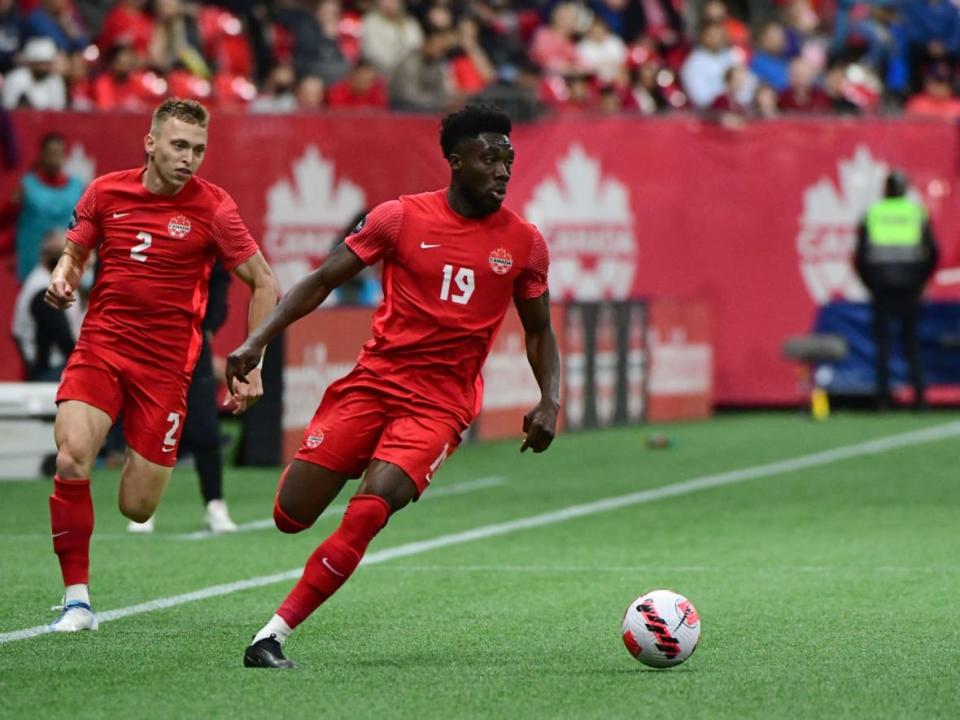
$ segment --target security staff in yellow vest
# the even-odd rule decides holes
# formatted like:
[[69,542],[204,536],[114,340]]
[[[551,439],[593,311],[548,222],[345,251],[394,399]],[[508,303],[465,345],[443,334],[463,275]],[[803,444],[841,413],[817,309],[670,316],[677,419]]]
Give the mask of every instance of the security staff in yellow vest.
[[895,170],[886,178],[885,197],[872,206],[860,225],[855,257],[856,270],[872,296],[873,328],[876,347],[876,389],[878,405],[882,410],[892,405],[889,378],[889,361],[892,325],[895,320],[899,321],[904,350],[914,391],[914,405],[918,409],[925,407],[925,386],[920,354],[918,327],[923,290],[937,263],[938,249],[926,212],[922,205],[906,197],[909,183],[903,171]]

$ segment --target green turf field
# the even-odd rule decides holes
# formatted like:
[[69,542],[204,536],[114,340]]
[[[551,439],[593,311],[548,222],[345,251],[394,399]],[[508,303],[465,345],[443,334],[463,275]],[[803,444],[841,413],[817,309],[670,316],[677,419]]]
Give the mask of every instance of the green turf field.
[[[589,503],[726,471],[733,471],[959,421],[960,414],[840,415],[819,426],[794,415],[752,414],[666,429],[677,441],[671,450],[646,450],[643,439],[651,427],[563,436],[546,455],[517,454],[518,443],[465,447],[442,469],[432,491],[449,488],[395,516],[369,549],[376,562],[360,569],[344,589],[294,634],[285,648],[302,668],[294,673],[242,669],[242,648],[294,583],[288,580],[102,623],[99,632],[2,642],[3,634],[40,625],[55,617],[47,608],[59,600],[59,573],[47,533],[47,482],[0,483],[0,712],[3,718],[655,718],[960,718],[960,618],[953,613],[960,588],[960,424],[949,426],[951,437],[923,443],[913,435],[900,447],[862,446],[845,459],[820,455],[820,464],[792,471],[779,464],[751,479],[646,502],[605,509]],[[337,521],[329,517],[298,537],[267,529],[202,540],[183,537],[199,529],[202,510],[192,470],[178,470],[157,516],[158,533],[148,537],[127,536],[116,506],[117,474],[101,471],[94,478],[97,525],[92,547],[93,602],[100,613],[297,568]],[[642,590],[671,587],[695,602],[703,622],[702,644],[689,662],[672,670],[649,671],[629,657],[618,636],[623,609]],[[242,524],[269,519],[277,472],[237,470],[228,474],[227,491],[234,519]],[[500,524],[586,504],[580,517],[550,516],[537,527]],[[487,538],[455,534],[496,525],[501,533]],[[406,555],[392,558],[383,552],[403,545]],[[432,547],[410,543],[439,539]]]

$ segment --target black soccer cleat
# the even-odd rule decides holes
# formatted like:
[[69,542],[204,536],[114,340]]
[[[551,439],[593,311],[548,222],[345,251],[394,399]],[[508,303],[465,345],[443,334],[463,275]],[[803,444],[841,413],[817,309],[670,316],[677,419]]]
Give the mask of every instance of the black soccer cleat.
[[276,639],[276,635],[271,635],[252,644],[246,648],[243,662],[245,667],[254,668],[283,669],[296,669],[297,665],[283,655],[282,646]]

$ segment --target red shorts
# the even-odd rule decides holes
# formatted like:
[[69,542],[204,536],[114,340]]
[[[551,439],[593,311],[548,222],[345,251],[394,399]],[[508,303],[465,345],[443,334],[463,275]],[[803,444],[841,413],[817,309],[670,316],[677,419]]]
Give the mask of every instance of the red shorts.
[[353,477],[360,477],[373,458],[397,465],[414,481],[419,495],[426,490],[438,468],[459,446],[462,437],[455,421],[438,413],[432,415],[427,408],[412,407],[409,403],[365,385],[353,383],[354,375],[368,372],[358,368],[329,387],[305,432],[296,458]]
[[122,409],[124,435],[128,445],[139,454],[151,462],[168,467],[175,464],[186,408],[186,398],[190,376],[132,360],[102,347],[77,346],[71,355],[63,372],[56,399],[58,403],[70,400],[80,401],[104,411],[115,421]]

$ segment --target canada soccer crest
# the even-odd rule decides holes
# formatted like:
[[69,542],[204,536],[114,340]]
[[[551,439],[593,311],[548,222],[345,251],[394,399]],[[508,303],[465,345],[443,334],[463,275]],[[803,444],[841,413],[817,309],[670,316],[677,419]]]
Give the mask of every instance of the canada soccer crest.
[[319,430],[309,435],[306,440],[306,446],[310,449],[314,449],[318,447],[323,443],[324,439],[324,433]]
[[507,274],[511,270],[513,263],[511,254],[502,247],[492,251],[488,259],[490,266],[495,273],[499,275]]
[[184,238],[191,231],[191,225],[189,219],[182,215],[179,215],[172,218],[168,224],[168,231],[171,237],[178,239]]

